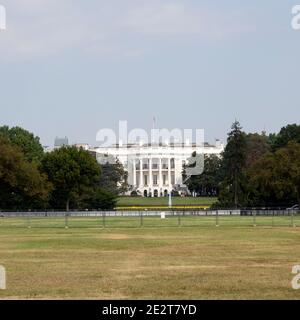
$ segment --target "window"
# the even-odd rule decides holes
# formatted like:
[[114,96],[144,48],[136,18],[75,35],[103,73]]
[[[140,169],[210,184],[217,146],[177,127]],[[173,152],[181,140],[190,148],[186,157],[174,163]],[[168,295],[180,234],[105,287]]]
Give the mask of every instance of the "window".
[[146,170],[148,169],[148,163],[143,163],[143,169]]
[[166,185],[166,181],[167,179],[166,175],[163,175],[163,185]]
[[157,175],[153,175],[153,185],[158,185],[158,176]]
[[171,176],[171,184],[174,185],[175,185],[175,176],[173,173]]
[[171,169],[174,169],[175,167],[175,160],[173,157],[171,160]]
[[157,170],[158,168],[158,163],[153,163],[152,165],[152,169]]
[[164,170],[168,169],[168,160],[167,159],[163,159],[162,162],[162,169]]

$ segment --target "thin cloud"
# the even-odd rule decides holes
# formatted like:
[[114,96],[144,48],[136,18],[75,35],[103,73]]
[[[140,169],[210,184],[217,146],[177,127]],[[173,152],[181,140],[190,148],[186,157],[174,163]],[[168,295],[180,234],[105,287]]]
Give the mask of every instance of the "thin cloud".
[[155,0],[151,1],[139,0],[110,0],[110,2],[99,0],[94,3],[86,3],[68,0],[28,0],[24,1],[10,0],[7,5],[8,17],[7,30],[1,34],[0,39],[1,56],[0,61],[9,59],[13,60],[28,59],[62,53],[68,50],[73,50],[90,54],[95,53],[105,55],[120,54],[124,56],[133,57],[143,54],[147,49],[142,45],[150,36],[152,43],[156,39],[167,38],[172,40],[179,41],[189,36],[198,40],[227,38],[237,34],[250,32],[252,29],[243,22],[242,15],[230,12],[218,12],[218,10],[186,2],[185,6],[177,1],[169,1]]

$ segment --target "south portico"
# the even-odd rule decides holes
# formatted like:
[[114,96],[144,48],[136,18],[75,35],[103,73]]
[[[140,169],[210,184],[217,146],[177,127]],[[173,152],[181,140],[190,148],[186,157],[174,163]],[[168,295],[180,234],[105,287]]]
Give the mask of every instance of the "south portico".
[[165,157],[150,156],[149,158],[142,157],[133,159],[132,162],[132,174],[133,178],[132,185],[133,190],[139,194],[145,197],[159,197],[168,196],[173,190],[176,183],[180,183],[177,176],[177,182],[176,179],[176,175],[175,158],[163,156]]

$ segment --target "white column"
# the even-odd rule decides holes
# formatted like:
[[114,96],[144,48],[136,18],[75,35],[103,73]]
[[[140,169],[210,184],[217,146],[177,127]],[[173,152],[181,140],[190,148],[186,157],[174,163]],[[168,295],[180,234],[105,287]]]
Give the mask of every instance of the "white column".
[[172,187],[171,180],[171,158],[168,158],[168,184],[170,188]]
[[175,185],[177,182],[177,171],[176,158],[174,158],[174,179]]
[[152,194],[153,192],[153,183],[152,179],[153,181],[152,176],[152,160],[150,157],[149,162],[149,186],[151,189]]
[[162,188],[163,186],[162,171],[162,158],[159,158],[159,187]]
[[140,187],[142,188],[144,187],[143,180],[143,161],[144,160],[140,159]]
[[136,174],[136,162],[134,158],[133,161],[133,185],[135,189],[137,187]]

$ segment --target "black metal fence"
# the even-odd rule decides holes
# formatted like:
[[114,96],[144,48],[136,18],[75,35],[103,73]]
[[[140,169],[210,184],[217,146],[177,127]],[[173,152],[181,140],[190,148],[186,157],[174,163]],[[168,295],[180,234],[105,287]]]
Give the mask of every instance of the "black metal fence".
[[201,210],[193,211],[189,210],[179,211],[180,210],[172,211],[84,211],[70,212],[60,211],[18,212],[0,212],[0,228],[67,228],[112,228],[125,227],[130,228],[153,227],[203,227],[220,226],[243,227],[252,226],[287,227],[300,227],[300,210],[248,210]]

